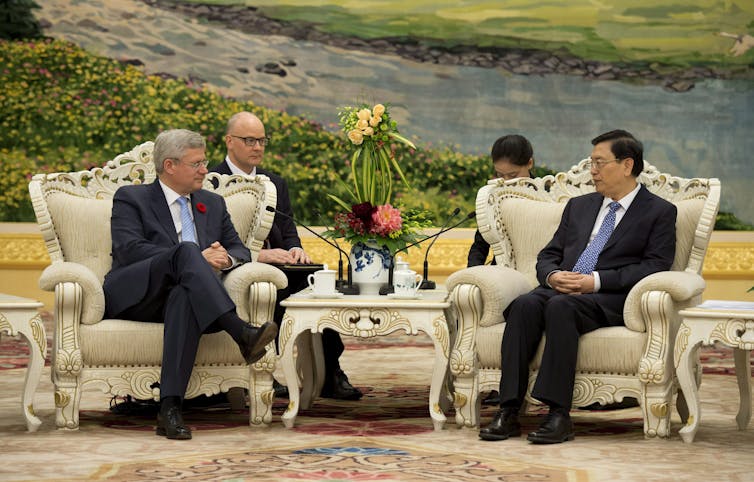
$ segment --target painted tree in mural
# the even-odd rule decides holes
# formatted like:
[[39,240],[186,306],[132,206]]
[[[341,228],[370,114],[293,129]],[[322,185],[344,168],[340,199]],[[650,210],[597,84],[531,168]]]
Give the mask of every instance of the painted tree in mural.
[[26,38],[37,38],[41,36],[41,30],[40,25],[33,14],[32,9],[38,9],[41,7],[33,0],[0,0],[0,39],[14,40]]

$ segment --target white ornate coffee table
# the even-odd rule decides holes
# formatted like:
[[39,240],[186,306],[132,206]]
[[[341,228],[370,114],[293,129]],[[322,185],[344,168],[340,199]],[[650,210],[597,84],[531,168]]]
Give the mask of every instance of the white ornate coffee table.
[[31,357],[28,366],[22,399],[22,409],[26,420],[28,431],[35,432],[41,424],[40,419],[35,416],[33,406],[34,395],[39,382],[44,363],[47,346],[46,333],[38,309],[44,305],[37,301],[4,294],[0,294],[0,333],[5,332],[12,336],[22,334],[26,339],[29,345]]
[[[420,330],[425,333],[434,341],[435,355],[429,395],[429,411],[435,430],[441,430],[446,420],[443,410],[448,404],[446,397],[439,398],[444,386],[448,364],[449,348],[449,332],[444,311],[451,306],[447,292],[439,290],[431,291],[422,291],[420,299],[399,299],[375,295],[344,296],[340,298],[316,299],[306,290],[284,300],[281,304],[287,308],[279,336],[281,362],[289,389],[290,402],[281,419],[287,428],[293,427],[300,407],[308,408],[321,387],[323,367],[314,365],[314,360],[321,360],[321,357],[311,356],[309,339],[302,339],[303,343],[298,343],[298,360],[303,386],[299,393],[299,381],[293,349],[300,335],[305,333],[320,334],[326,328],[332,329],[341,334],[364,338],[383,336],[402,329],[409,335],[417,335]],[[314,350],[321,349],[321,344],[313,343]]]
[[754,349],[754,303],[719,301],[710,300],[694,308],[679,311],[683,320],[676,336],[674,358],[680,387],[685,397],[689,411],[688,421],[679,433],[684,442],[691,443],[698,429],[700,418],[700,407],[698,395],[698,389],[693,370],[697,359],[697,352],[700,345],[710,345],[717,341],[734,349],[735,367],[740,397],[739,411],[736,418],[739,430],[745,430],[751,417],[750,351]]

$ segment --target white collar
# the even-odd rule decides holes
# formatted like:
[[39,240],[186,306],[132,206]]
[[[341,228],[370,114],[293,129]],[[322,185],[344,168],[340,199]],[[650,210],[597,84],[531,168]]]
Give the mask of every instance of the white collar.
[[162,189],[166,199],[168,206],[172,205],[179,197],[184,197],[190,201],[190,196],[183,196],[179,194],[160,180],[158,179],[160,185]]
[[252,171],[248,174],[239,168],[230,160],[229,156],[226,155],[225,160],[232,174],[245,175],[252,175],[252,176],[256,175],[256,166],[253,167]]
[[[630,192],[625,196],[618,201],[617,201],[626,212],[630,206],[641,188],[641,184],[637,182],[637,186]],[[615,201],[611,198],[603,197],[602,210],[611,203]]]

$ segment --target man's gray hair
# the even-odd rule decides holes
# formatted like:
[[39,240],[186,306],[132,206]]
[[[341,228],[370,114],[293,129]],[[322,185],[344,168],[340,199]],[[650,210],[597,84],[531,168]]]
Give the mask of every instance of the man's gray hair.
[[153,160],[157,174],[161,174],[164,169],[164,161],[167,159],[181,159],[187,149],[202,148],[206,148],[206,143],[202,135],[196,132],[185,129],[172,129],[161,132],[155,140],[153,150]]

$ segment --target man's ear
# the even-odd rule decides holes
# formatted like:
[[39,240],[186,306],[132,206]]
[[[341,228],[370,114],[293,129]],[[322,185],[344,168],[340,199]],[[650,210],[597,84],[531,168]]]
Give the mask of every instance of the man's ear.
[[175,170],[175,161],[169,158],[164,160],[163,165],[163,172],[170,174],[172,174]]
[[634,162],[633,158],[629,157],[623,160],[624,170],[628,175],[631,175],[633,170]]

